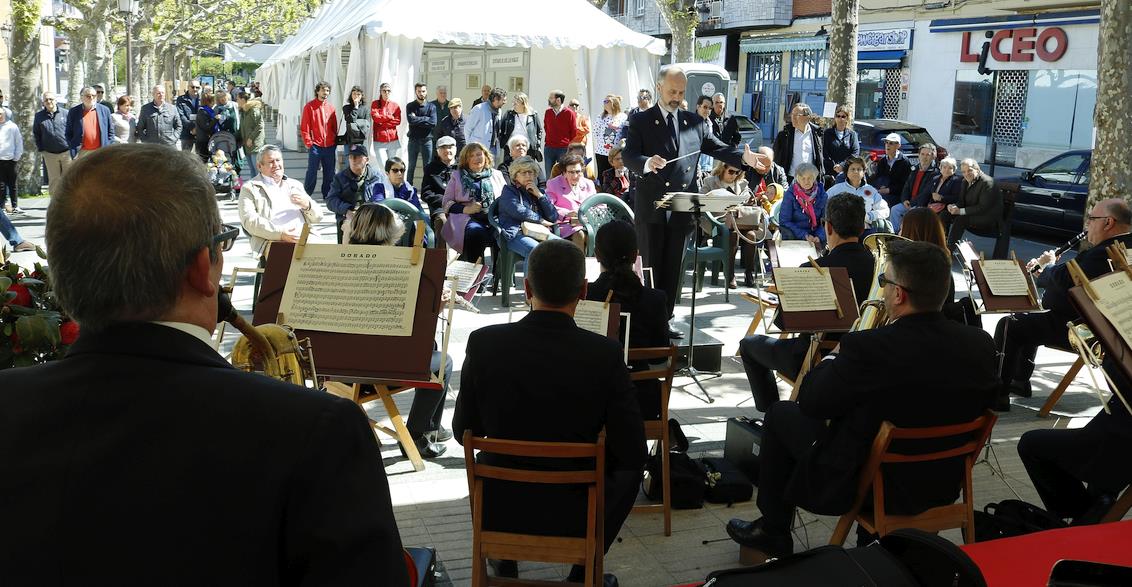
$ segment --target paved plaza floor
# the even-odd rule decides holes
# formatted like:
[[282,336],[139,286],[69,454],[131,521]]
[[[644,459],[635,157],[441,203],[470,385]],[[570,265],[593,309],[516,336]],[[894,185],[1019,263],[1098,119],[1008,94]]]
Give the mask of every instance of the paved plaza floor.
[[[625,586],[663,586],[702,580],[710,571],[738,565],[738,547],[725,536],[724,525],[732,516],[750,519],[758,515],[753,501],[730,506],[708,505],[702,509],[673,511],[672,536],[665,537],[660,514],[632,514],[606,558],[606,570],[616,574]],[[382,453],[389,477],[396,517],[405,546],[433,546],[439,554],[440,585],[470,585],[471,526],[462,447],[453,440],[447,443],[447,455],[427,462],[422,472],[415,472],[390,438],[383,438]],[[671,399],[671,413],[681,424],[690,441],[692,457],[722,455],[726,419],[736,416],[758,416],[742,367],[734,353],[752,317],[753,307],[734,294],[725,303],[723,289],[708,283],[697,297],[696,327],[724,343],[722,374],[705,376],[703,384],[712,401],[707,402],[690,378],[677,377]],[[999,415],[988,460],[977,465],[973,474],[976,506],[1013,497],[1039,503],[1016,452],[1017,441],[1024,431],[1059,426],[1081,426],[1102,405],[1091,389],[1089,375],[1082,370],[1049,419],[1038,419],[1035,413],[1076,357],[1044,348],[1038,353],[1033,398],[1016,399],[1012,411]],[[468,333],[480,327],[519,318],[524,308],[522,295],[516,289],[511,308],[502,307],[501,297],[482,296],[475,301],[480,313],[456,310],[449,350],[457,368],[445,405],[444,424],[449,426],[459,386],[460,369]],[[837,519],[802,513],[796,523],[795,549],[826,544]],[[20,201],[27,214],[13,219],[24,237],[42,246],[47,198],[27,198]],[[226,275],[235,267],[256,266],[245,236],[225,255]],[[565,577],[565,566],[521,563],[523,577],[554,579]],[[236,307],[247,314],[251,306],[252,277],[240,278],[233,297]],[[1022,258],[1031,258],[1049,245],[1018,239],[1012,244]],[[287,175],[302,178],[306,154],[286,153]],[[234,200],[218,204],[225,222],[239,223]],[[333,242],[333,218],[330,214],[317,230],[324,242]],[[413,393],[401,393],[395,398],[403,414],[408,412]],[[367,408],[374,420],[387,419],[378,401]],[[229,329],[221,345],[222,353],[230,349],[237,336]],[[684,303],[676,308],[677,318],[688,319],[687,288]],[[984,315],[984,327],[991,333],[1000,316]],[[34,262],[34,253],[19,253],[14,259],[27,264]],[[975,245],[989,253],[992,243],[977,240]],[[958,530],[943,533],[952,540],[962,541]],[[957,273],[960,291],[965,289]]]

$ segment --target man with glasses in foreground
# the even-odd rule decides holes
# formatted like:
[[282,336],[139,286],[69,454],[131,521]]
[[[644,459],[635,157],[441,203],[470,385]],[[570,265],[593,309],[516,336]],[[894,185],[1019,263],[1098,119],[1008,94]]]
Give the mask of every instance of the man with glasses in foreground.
[[[844,334],[838,346],[805,376],[796,401],[778,401],[767,411],[761,448],[757,506],[763,516],[751,522],[733,518],[727,525],[727,532],[736,542],[770,557],[781,557],[794,551],[790,530],[796,506],[820,515],[841,515],[849,510],[856,495],[858,479],[881,423],[888,420],[898,427],[931,427],[971,422],[987,408],[994,394],[996,360],[992,341],[987,332],[946,319],[940,311],[951,283],[951,263],[947,252],[932,243],[897,241],[889,243],[887,267],[877,278],[883,289],[883,303],[892,323],[882,327]],[[886,514],[914,515],[929,508],[953,503],[960,494],[964,462],[957,460],[889,465],[885,469]],[[904,450],[915,452],[948,448],[916,445]],[[858,546],[865,534],[858,529]]]
[[74,163],[52,196],[45,238],[52,253],[49,271],[59,303],[80,324],[81,334],[63,359],[33,367],[0,371],[0,478],[5,479],[0,511],[6,529],[0,533],[0,565],[9,584],[144,584],[174,569],[185,584],[214,584],[240,577],[264,585],[364,584],[379,576],[383,585],[409,584],[379,448],[364,413],[353,402],[233,368],[213,349],[209,338],[217,320],[219,284],[226,249],[239,232],[221,225],[212,186],[194,155],[161,146],[131,144],[98,151]]
[[[1066,323],[1080,319],[1080,315],[1069,299],[1068,290],[1075,285],[1065,264],[1056,264],[1055,251],[1050,250],[1030,262],[1027,268],[1040,271],[1035,284],[1045,289],[1040,303],[1047,312],[1019,313],[999,321],[996,327],[995,340],[1003,355],[1000,390],[995,405],[995,410],[1006,411],[1010,409],[1009,395],[1013,393],[1022,397],[1030,397],[1032,393],[1030,380],[1034,369],[1034,361],[1038,346],[1069,347]],[[1127,202],[1121,199],[1108,199],[1097,203],[1089,212],[1086,221],[1086,240],[1094,246],[1076,256],[1077,263],[1089,278],[1095,278],[1110,271],[1106,247],[1119,241],[1132,248],[1132,213]]]

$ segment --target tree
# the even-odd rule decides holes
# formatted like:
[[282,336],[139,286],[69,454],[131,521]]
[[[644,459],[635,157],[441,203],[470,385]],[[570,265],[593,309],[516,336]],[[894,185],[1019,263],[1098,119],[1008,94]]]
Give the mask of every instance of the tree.
[[1125,138],[1132,129],[1132,4],[1126,0],[1101,0],[1098,57],[1098,87],[1094,118],[1096,144],[1092,155],[1090,189],[1085,211],[1091,210],[1098,201],[1110,198],[1130,199],[1132,184],[1132,167],[1127,163]]
[[39,110],[39,97],[42,91],[40,69],[40,5],[36,0],[12,0],[13,29],[10,44],[11,109],[13,119],[22,134],[25,148],[18,165],[17,192],[24,194],[39,194],[42,188],[37,165],[37,153],[34,147],[32,131],[35,112]]
[[854,109],[857,77],[857,48],[859,0],[832,0],[831,25],[829,36],[829,65],[827,101],[845,105],[852,113]]
[[695,32],[700,20],[693,3],[686,0],[655,0],[662,18],[671,31],[671,54],[673,63],[694,62]]

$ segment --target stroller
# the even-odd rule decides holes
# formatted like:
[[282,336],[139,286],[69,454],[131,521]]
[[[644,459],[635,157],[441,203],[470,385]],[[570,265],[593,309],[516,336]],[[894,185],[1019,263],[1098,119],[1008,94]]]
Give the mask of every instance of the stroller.
[[211,155],[208,165],[208,174],[218,197],[227,200],[232,200],[242,187],[242,183],[239,176],[238,154],[239,144],[236,138],[232,133],[225,131],[215,133],[209,140],[208,150]]

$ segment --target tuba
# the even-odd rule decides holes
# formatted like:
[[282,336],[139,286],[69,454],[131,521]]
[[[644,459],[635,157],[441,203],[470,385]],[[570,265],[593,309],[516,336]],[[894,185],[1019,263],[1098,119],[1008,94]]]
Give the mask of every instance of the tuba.
[[894,240],[911,240],[892,233],[873,233],[864,238],[863,243],[875,256],[874,273],[867,298],[861,303],[859,317],[850,331],[866,330],[882,326],[888,322],[888,318],[883,299],[883,291],[879,284],[877,277],[884,271],[886,265],[887,245]]
[[244,371],[261,372],[270,377],[305,387],[307,379],[317,382],[317,378],[309,338],[300,341],[290,327],[276,324],[251,325],[235,311],[227,294],[221,293],[219,302],[218,318],[231,324],[243,334],[234,345],[231,357],[232,365]]

